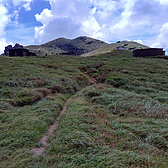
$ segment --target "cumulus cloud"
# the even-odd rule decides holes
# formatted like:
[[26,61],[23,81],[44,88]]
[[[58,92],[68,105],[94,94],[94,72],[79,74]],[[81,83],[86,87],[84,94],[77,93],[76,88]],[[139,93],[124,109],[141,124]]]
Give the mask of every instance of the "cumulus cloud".
[[[45,0],[50,3],[51,9],[44,9],[39,13],[35,15],[36,20],[43,25],[35,27],[35,43],[43,43],[56,38],[61,37],[70,38],[74,38],[78,36],[85,35],[102,40],[109,42],[128,39],[133,40],[139,39],[138,41],[147,45],[160,46],[168,48],[167,42],[165,36],[167,36],[168,22],[167,12],[168,10],[168,0],[153,0],[149,1],[145,0],[63,0]],[[0,10],[1,10],[0,17],[4,19],[0,19],[0,37],[5,39],[4,31],[5,27],[8,23],[11,17],[15,18],[16,22],[19,15],[19,11],[24,8],[27,11],[31,10],[31,3],[36,0],[0,0],[1,7]],[[7,3],[12,3],[15,8],[12,16],[7,13]],[[1,2],[6,3],[3,6]],[[5,21],[6,17],[8,21]]]
[[[80,25],[74,23],[72,19],[69,17],[65,18],[56,18],[48,23],[47,25],[44,25],[40,27],[36,27],[35,30],[36,34],[35,35],[35,39],[36,37],[39,41],[37,42],[42,43],[51,40],[57,37],[67,37],[72,38],[70,37],[75,37],[81,33],[80,30]],[[60,25],[61,23],[61,27]]]
[[30,11],[31,9],[30,3],[34,0],[11,0],[14,6],[17,7],[17,6],[24,7],[26,11]]
[[1,38],[0,43],[0,53],[2,53],[6,44],[7,44],[5,37],[5,28],[9,21],[8,11],[4,4],[1,2],[0,5],[0,12],[1,10],[0,15],[0,40]]
[[151,46],[156,47],[162,47],[168,49],[168,39],[167,41],[168,33],[168,22],[164,24],[163,24],[160,30],[160,32],[156,39],[156,42]]
[[12,44],[12,43],[7,42],[5,38],[1,38],[0,43],[0,54],[5,52],[4,51],[4,50],[7,45]]
[[101,1],[103,0],[66,0],[64,1],[60,0],[54,1],[56,0],[50,0],[51,10],[47,9],[45,9],[39,14],[35,15],[37,21],[41,22],[43,25],[40,27],[36,27],[35,30],[35,38],[36,42],[42,43],[53,39],[58,37],[63,36],[67,38],[73,38],[77,36],[83,35],[87,35],[96,38],[107,40],[104,34],[104,30],[105,32],[109,26],[109,24],[111,24],[109,19],[112,14],[116,12],[116,8],[118,3],[117,1],[107,0]]
[[161,5],[168,5],[168,1],[166,0],[157,0],[155,1],[159,1]]
[[[109,42],[112,38],[116,39],[122,37],[127,37],[128,33],[130,30],[130,24],[129,22],[132,14],[133,14],[132,10],[136,1],[128,0],[121,0],[117,1],[113,0],[66,0],[64,2],[60,0],[54,1],[56,0],[50,0],[51,10],[45,9],[39,14],[35,15],[37,21],[41,22],[44,25],[35,28],[35,39],[38,43],[49,41],[51,36],[53,40],[59,36],[64,36],[68,38],[72,38],[76,36],[83,35],[87,35],[92,37],[101,39]],[[65,20],[70,21],[65,28],[64,26]],[[75,28],[77,29],[71,29],[71,27]]]
[[6,25],[7,25],[8,21],[9,17],[8,19],[8,13],[7,15],[8,12],[6,8],[3,4],[0,4],[0,12],[1,10],[0,15],[0,19],[1,17],[0,22],[0,36],[4,36],[5,34],[4,30]]
[[[0,53],[3,53],[4,47],[12,43],[6,38],[6,27],[10,25],[8,24],[15,26],[13,27],[17,27],[18,23],[17,21],[18,19],[20,10],[23,8],[27,11],[31,10],[31,5],[30,5],[33,0],[0,0],[0,40]],[[13,9],[12,10],[12,11],[9,10]]]
[[85,29],[84,31],[84,26],[89,26],[88,20],[90,20],[90,22],[94,22],[94,24],[96,24],[94,18],[90,16],[92,11],[91,6],[92,5],[90,1],[91,0],[63,0],[65,1],[60,0],[54,1],[56,0],[50,0],[51,10],[48,9],[44,9],[41,13],[42,14],[36,14],[35,16],[37,21],[41,22],[43,25],[40,27],[36,27],[35,30],[35,38],[36,42],[40,42],[39,43],[48,41],[58,37],[62,37],[73,38],[77,36],[82,34],[86,34]]
[[45,25],[49,24],[49,22],[53,20],[54,17],[52,13],[51,15],[51,10],[47,9],[44,9],[39,16],[39,14],[36,14],[35,16],[37,21],[41,22],[44,26]]
[[86,35],[106,41],[113,41],[125,39],[135,40],[136,39],[141,39],[140,43],[142,41],[141,37],[143,37],[143,42],[151,45],[153,43],[164,43],[163,37],[166,31],[165,25],[168,21],[167,13],[168,9],[168,0],[153,0],[149,1],[143,0],[82,0],[49,0],[52,9],[44,9],[41,13],[36,15],[36,20],[42,23],[42,26],[35,28],[35,41],[38,43],[42,43],[62,36],[68,38],[73,38],[82,35]]
[[132,40],[135,42],[142,44],[144,44],[142,40],[140,39],[136,40]]

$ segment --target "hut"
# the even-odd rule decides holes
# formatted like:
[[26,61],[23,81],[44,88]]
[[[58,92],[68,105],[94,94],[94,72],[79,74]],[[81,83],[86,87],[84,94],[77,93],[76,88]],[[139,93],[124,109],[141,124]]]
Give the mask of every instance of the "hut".
[[165,56],[165,51],[163,51],[163,48],[148,48],[144,49],[137,49],[133,51],[133,57],[140,57],[155,56]]
[[36,54],[32,52],[31,53],[28,49],[22,48],[18,48],[20,49],[10,49],[9,51],[9,55],[10,57],[17,56],[22,56],[20,57],[25,56],[36,56]]

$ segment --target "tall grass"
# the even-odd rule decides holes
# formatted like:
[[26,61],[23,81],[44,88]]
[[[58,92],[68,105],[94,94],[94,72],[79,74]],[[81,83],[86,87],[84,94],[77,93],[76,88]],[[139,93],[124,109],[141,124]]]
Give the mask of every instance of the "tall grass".
[[[129,52],[119,51],[118,51],[95,57],[81,58],[82,57],[68,56],[26,57],[22,58],[16,57],[11,58],[7,57],[0,57],[0,128],[1,132],[0,141],[0,167],[62,167],[163,167],[167,168],[168,162],[168,104],[168,92],[167,88],[168,78],[168,64],[167,60],[148,58],[132,58]],[[30,149],[41,146],[39,139],[46,133],[48,129],[54,122],[69,97],[73,98],[69,104],[67,110],[60,120],[58,129],[55,130],[54,136],[49,138],[50,145],[46,149],[46,156],[34,156]],[[88,74],[102,84],[89,86],[89,82]]]

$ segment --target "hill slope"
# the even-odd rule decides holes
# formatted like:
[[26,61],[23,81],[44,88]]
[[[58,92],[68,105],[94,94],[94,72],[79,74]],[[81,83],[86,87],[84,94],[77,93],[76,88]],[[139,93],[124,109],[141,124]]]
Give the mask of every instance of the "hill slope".
[[134,51],[132,50],[138,49],[142,49],[149,48],[148,46],[140,44],[136,42],[128,41],[118,41],[120,42],[110,44],[108,45],[103,46],[99,48],[98,49],[91,52],[86,53],[81,56],[93,56],[102,54],[109,53],[114,50],[116,50],[117,47],[123,47],[127,50]]
[[[132,58],[129,51],[119,50],[115,50],[110,53],[101,55],[94,57],[82,57],[57,55],[44,57],[0,57],[0,128],[1,132],[0,141],[1,152],[0,157],[0,167],[4,168],[29,167],[35,168],[38,167],[62,168],[67,167],[127,167],[160,167],[167,168],[168,162],[168,84],[168,64],[167,60],[152,58]],[[59,120],[58,128],[54,130],[53,135],[48,137],[48,146],[44,146],[39,141],[43,136],[47,134],[49,128],[55,121],[69,98],[71,99],[64,114]],[[34,156],[32,150],[38,147],[45,147],[45,156]]]
[[47,53],[48,55],[52,55],[62,53],[74,52],[76,55],[80,55],[85,53],[93,51],[101,47],[108,45],[108,44],[102,41],[94,39],[89,37],[83,36],[82,36],[71,40],[70,39],[60,38],[57,39],[41,45],[38,45],[26,46],[26,48],[34,52],[38,55],[44,55]]

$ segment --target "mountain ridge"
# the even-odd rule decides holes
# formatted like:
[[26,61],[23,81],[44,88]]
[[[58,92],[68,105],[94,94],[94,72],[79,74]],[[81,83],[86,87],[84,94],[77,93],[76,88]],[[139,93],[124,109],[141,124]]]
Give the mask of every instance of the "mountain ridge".
[[143,49],[150,48],[150,47],[136,42],[130,41],[117,41],[119,42],[109,44],[109,45],[98,48],[98,49],[91,52],[86,53],[81,56],[87,57],[85,56],[94,56],[98,55],[113,52],[111,51],[116,50],[116,48],[121,47],[123,49],[127,50],[132,51],[136,49]]
[[44,55],[47,53],[48,55],[52,55],[64,53],[73,52],[77,55],[81,55],[85,53],[93,51],[99,48],[104,46],[109,45],[109,44],[102,41],[85,36],[81,36],[74,39],[59,38],[48,42],[44,44],[40,45],[32,45],[24,47],[34,52],[38,55]]
[[79,55],[86,56],[97,55],[107,53],[117,49],[117,47],[122,47],[126,50],[128,50],[132,51],[135,49],[140,49],[151,48],[145,45],[130,41],[119,41],[115,43],[109,44],[100,40],[85,36],[81,36],[74,39],[67,39],[62,37],[48,42],[41,45],[34,45],[26,46],[25,48],[29,49],[30,51],[34,52],[38,55],[51,55],[62,54],[66,54],[70,53],[74,55]]

